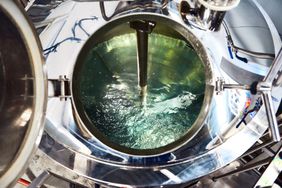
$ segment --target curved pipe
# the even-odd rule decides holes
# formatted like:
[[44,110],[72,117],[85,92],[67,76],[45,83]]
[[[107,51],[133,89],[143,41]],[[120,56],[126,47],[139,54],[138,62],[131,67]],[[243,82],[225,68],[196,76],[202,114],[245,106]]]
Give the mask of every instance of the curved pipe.
[[102,16],[105,21],[107,21],[111,20],[111,19],[114,15],[114,14],[109,17],[106,15],[104,3],[103,1],[100,1],[99,4]]

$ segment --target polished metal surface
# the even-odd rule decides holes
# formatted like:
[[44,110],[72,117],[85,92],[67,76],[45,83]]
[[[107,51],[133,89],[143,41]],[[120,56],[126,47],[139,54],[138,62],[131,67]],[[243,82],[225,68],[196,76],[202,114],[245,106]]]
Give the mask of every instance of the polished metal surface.
[[263,80],[260,82],[257,81],[248,86],[249,85],[224,84],[224,80],[220,79],[216,81],[216,86],[215,91],[216,89],[217,93],[221,93],[224,89],[237,89],[250,90],[252,94],[256,94],[258,93],[262,95],[262,99],[266,109],[266,114],[268,121],[270,132],[271,138],[272,136],[273,141],[277,142],[280,141],[280,134],[278,125],[276,117],[276,111],[274,111],[274,107],[273,106],[271,93],[272,87],[272,85],[278,85],[273,82],[280,79],[279,78],[280,74],[279,73],[282,69],[282,62],[281,60],[282,48],[281,48],[271,67],[269,71]]
[[31,188],[38,188],[44,186],[45,181],[49,178],[50,178],[50,173],[47,171],[45,171],[41,174],[34,180],[32,182],[28,187]]
[[282,6],[282,2],[279,0],[272,0],[271,4],[266,1],[262,0],[258,0],[258,3],[262,6],[265,11],[269,16],[273,22],[273,23],[277,29],[281,38],[282,38],[282,24],[278,17],[279,17],[280,13],[280,7]]
[[188,24],[194,25],[200,28],[205,30],[218,31],[224,18],[226,11],[229,11],[237,7],[240,1],[241,0],[216,0],[212,1],[202,0],[194,1],[184,0],[180,2],[180,7],[179,9],[183,19]]
[[[238,6],[238,7],[226,13],[225,20],[226,25],[230,28],[232,28],[230,31],[235,46],[242,48],[249,51],[256,52],[278,55],[277,54],[280,49],[281,45],[281,40],[277,30],[273,25],[273,23],[269,16],[265,12],[262,7],[258,7],[256,11],[250,7],[254,7],[261,6],[254,0],[252,1],[242,1]],[[274,59],[264,59],[248,57],[248,63],[253,62],[260,65],[270,67]],[[242,53],[237,53],[241,58],[246,56]],[[258,36],[261,40],[255,40]],[[243,68],[244,66],[240,64],[240,67]],[[260,73],[257,69],[256,74]],[[239,12],[236,10],[242,10]],[[254,35],[251,33],[257,33]]]
[[282,154],[281,151],[281,147],[280,147],[277,152],[276,154],[272,159],[266,170],[264,172],[260,178],[259,178],[254,187],[256,188],[261,187],[272,187],[275,181],[278,177],[281,172],[282,168],[281,158]]
[[143,101],[146,97],[148,80],[148,47],[149,35],[155,27],[155,23],[151,22],[134,21],[135,22],[130,22],[130,27],[135,30],[136,30],[137,44],[137,51],[138,59],[137,57],[138,71],[138,83],[140,87],[140,95],[143,99]]
[[28,22],[23,9],[14,1],[8,0],[0,1],[0,20],[1,24],[0,31],[0,85],[1,90],[0,101],[0,187],[11,186],[28,164],[27,163],[39,142],[43,124],[45,104],[45,90],[46,92],[45,77],[43,71],[43,59],[41,55],[41,48],[34,32],[31,28],[31,24]]
[[[270,70],[267,75],[263,81],[264,82],[267,84],[271,86],[278,76],[279,72],[281,72],[282,68],[282,48],[281,48],[278,53],[277,56],[273,62],[272,66],[271,66]],[[276,83],[275,85],[277,85]]]
[[[253,96],[247,91],[232,89],[219,95],[214,95],[214,88],[216,79],[207,79],[207,84],[213,87],[206,96],[210,96],[210,107],[206,109],[203,126],[198,129],[195,136],[184,145],[166,154],[148,157],[140,156],[134,156],[114,150],[95,138],[90,137],[87,129],[83,131],[79,126],[77,113],[73,111],[72,100],[62,101],[55,98],[49,99],[48,104],[46,134],[40,145],[40,149],[44,154],[44,160],[50,160],[56,162],[57,167],[52,168],[52,173],[57,174],[62,177],[66,177],[83,185],[83,180],[86,176],[90,187],[94,182],[114,186],[133,186],[138,187],[168,185],[173,185],[187,182],[208,174],[230,163],[240,156],[252,146],[268,128],[267,123],[266,113],[263,105],[254,113],[246,119],[247,126],[243,125],[236,129],[236,125],[240,122],[247,103],[251,101],[250,109],[254,106],[259,96]],[[110,21],[110,23],[120,20],[127,20],[136,17],[140,18],[155,17],[167,22],[180,24],[183,28],[183,33],[191,32],[197,39],[189,38],[197,46],[203,46],[210,64],[213,78],[223,77],[227,84],[237,84],[236,78],[235,81],[221,69],[221,61],[224,57],[231,64],[244,70],[246,74],[257,74],[264,77],[268,70],[267,66],[262,66],[256,63],[256,58],[250,63],[246,64],[237,59],[229,58],[225,31],[221,29],[214,33],[204,31],[199,28],[187,25],[182,19],[177,8],[180,4],[170,1],[164,10],[161,3],[157,2],[141,5],[129,4]],[[62,75],[72,78],[73,70],[78,53],[85,43],[68,42],[61,45],[56,53],[48,53],[47,58],[47,64],[49,75],[55,79]],[[100,29],[102,25],[108,26],[99,13],[99,3],[76,3],[72,10],[69,18],[65,22],[63,29],[56,38],[43,43],[44,48],[49,48],[50,44],[54,44],[69,35],[73,26],[80,20],[94,15],[98,17],[94,22],[95,27],[90,24],[83,30],[91,34]],[[281,99],[281,88],[275,85],[272,89],[272,95],[275,111]],[[259,18],[263,17],[258,9],[250,3],[243,3],[248,10]],[[264,39],[259,34],[254,36],[259,46],[265,43]],[[240,15],[243,7],[239,6],[231,11],[233,15]],[[84,40],[87,35],[82,32],[74,35]],[[41,35],[46,37],[53,27],[49,27]],[[247,20],[245,24],[249,26],[254,25],[253,20]],[[268,44],[272,46],[270,54],[277,50],[274,44]],[[68,172],[78,175],[69,177]],[[269,31],[266,38],[273,37]],[[113,6],[111,10],[115,10],[116,6]],[[272,43],[277,43],[276,38]],[[96,38],[99,42],[102,38]],[[59,136],[56,130],[60,130]],[[263,20],[261,24],[266,24]],[[49,168],[45,166],[41,168]]]
[[271,96],[272,85],[278,85],[273,82],[277,79],[279,80],[279,74],[282,70],[282,46],[277,55],[277,56],[273,62],[272,66],[271,66],[269,71],[265,78],[264,78],[262,82],[258,83],[257,90],[262,93],[262,96],[266,110],[266,113],[270,130],[270,134],[273,140],[277,142],[280,141],[280,134],[278,125],[276,117],[276,112],[274,109],[272,101],[272,94]]
[[236,174],[252,170],[259,167],[269,164],[272,159],[272,157],[269,157],[260,161],[258,161],[254,163],[247,165],[244,166],[235,170],[229,172],[222,175],[217,176],[213,177],[214,182],[215,181],[221,178]]

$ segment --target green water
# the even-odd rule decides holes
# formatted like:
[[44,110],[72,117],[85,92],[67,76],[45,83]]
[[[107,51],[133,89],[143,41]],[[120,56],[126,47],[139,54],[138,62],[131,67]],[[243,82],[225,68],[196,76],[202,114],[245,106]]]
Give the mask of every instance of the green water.
[[115,37],[94,47],[89,54],[87,60],[84,64],[80,74],[80,98],[84,107],[85,112],[95,127],[111,141],[115,143],[129,148],[138,149],[152,149],[161,147],[173,142],[180,138],[189,130],[196,119],[200,111],[204,97],[205,81],[204,67],[200,60],[194,51],[188,47],[184,41],[157,34],[151,34],[149,38],[148,71],[148,92],[145,104],[141,104],[138,87],[136,55],[136,39],[135,34],[128,34]]

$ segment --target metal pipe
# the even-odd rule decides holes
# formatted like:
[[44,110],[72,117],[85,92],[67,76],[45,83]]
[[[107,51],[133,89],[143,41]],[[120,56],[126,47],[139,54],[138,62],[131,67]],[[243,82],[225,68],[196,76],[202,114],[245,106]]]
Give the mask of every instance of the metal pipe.
[[270,131],[273,141],[277,142],[281,140],[280,135],[278,124],[276,120],[276,118],[272,101],[271,92],[272,91],[266,91],[262,93],[263,104],[264,103],[265,105],[266,113],[269,124]]
[[100,1],[99,4],[102,16],[105,21],[109,21],[112,17],[113,15],[109,17],[107,16],[105,10],[104,1]]
[[250,90],[250,86],[249,85],[245,85],[233,84],[224,84],[223,87],[223,89],[239,89],[246,90]]
[[[268,132],[270,131],[266,131],[262,136],[261,138],[266,136],[267,135],[271,134]],[[282,126],[282,124],[279,124],[278,127],[279,128],[281,128]],[[279,122],[279,117],[278,115],[277,120]],[[282,115],[282,114],[281,113],[281,115]],[[281,117],[282,119],[282,116]],[[281,138],[281,135],[280,136]]]
[[245,49],[239,47],[234,44],[231,34],[227,25],[225,21],[223,20],[222,24],[224,27],[225,31],[227,35],[228,44],[229,44],[232,50],[233,51],[242,53],[256,58],[265,59],[269,59],[273,60],[275,58],[275,54],[269,53],[265,53],[252,51]]
[[263,143],[252,148],[242,155],[241,158],[251,154],[252,153],[264,148],[272,144],[273,144],[273,140],[269,140],[269,141]]
[[272,159],[272,157],[270,157],[265,159],[252,164],[244,166],[240,168],[229,172],[218,176],[213,177],[212,180],[215,181],[218,179],[232,175],[239,173],[245,172],[256,168],[262,166],[269,164],[269,163]]
[[277,76],[278,74],[282,69],[282,48],[281,48],[278,53],[277,57],[275,58],[273,63],[267,75],[264,79],[263,82],[265,82],[271,85]]
[[282,48],[280,48],[280,49],[277,56],[274,60],[272,65],[266,77],[257,86],[257,91],[261,92],[262,96],[263,102],[265,105],[266,113],[269,125],[270,131],[270,136],[272,137],[273,141],[277,142],[281,140],[280,135],[279,129],[274,109],[273,105],[271,92],[274,80],[282,69]]
[[263,59],[272,59],[272,61],[275,57],[275,54],[267,53],[256,52],[241,48],[236,46],[232,43],[229,45],[232,47],[233,51],[236,51],[244,54],[247,55],[258,58]]
[[32,182],[29,186],[29,188],[39,188],[43,186],[43,185],[50,176],[51,176],[49,172],[47,171],[45,171],[42,173],[34,180]]
[[140,87],[141,91],[140,92],[141,97],[146,95],[147,85],[147,80],[148,62],[148,33],[143,30],[136,30],[137,34],[137,53],[138,59],[137,57],[138,71],[138,83]]
[[[275,79],[281,70],[282,68],[282,48],[281,48],[270,69],[267,75],[262,82],[255,84],[255,93],[259,92],[262,96],[263,102],[265,105],[265,109],[269,125],[270,131],[270,136],[272,137],[273,141],[277,142],[281,140],[279,129],[273,105],[271,93],[273,83]],[[220,79],[216,81],[216,90],[218,93],[224,90],[225,89],[234,89],[234,88],[238,89],[251,90],[252,93],[252,86],[241,85],[231,84],[225,84],[224,81]]]
[[138,78],[138,82],[140,89],[140,95],[142,99],[142,101],[146,99],[145,98],[147,91],[147,81],[148,61],[148,34],[152,32],[153,28],[155,27],[155,23],[154,22],[146,21],[132,21],[134,22],[130,22],[130,27],[136,30],[137,42],[137,58]]
[[274,86],[278,86],[282,85],[282,73],[281,71],[274,83]]
[[264,187],[268,186],[272,187],[273,184],[281,172],[281,145],[275,153],[275,155],[270,163],[264,171],[262,175],[257,182],[254,187]]
[[[242,158],[238,159],[242,162],[241,163],[245,164],[244,165],[248,163],[245,159]],[[259,176],[261,176],[261,174],[257,169],[253,169],[254,172]]]
[[218,93],[220,93],[226,89],[238,89],[247,90],[251,90],[252,87],[248,85],[234,84],[226,84],[224,80],[220,78],[217,81],[216,79],[215,90]]
[[275,155],[275,151],[271,148],[272,146],[273,145],[269,146],[268,146],[264,148],[262,148],[262,151],[269,156],[274,156]]

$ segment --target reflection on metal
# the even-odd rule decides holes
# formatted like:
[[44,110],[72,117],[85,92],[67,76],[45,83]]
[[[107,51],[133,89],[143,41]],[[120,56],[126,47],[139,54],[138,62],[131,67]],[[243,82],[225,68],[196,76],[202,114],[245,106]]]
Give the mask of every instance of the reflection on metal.
[[259,167],[269,164],[272,159],[272,157],[268,157],[270,158],[267,158],[249,165],[248,164],[238,169],[227,173],[219,176],[213,177],[213,180],[216,181],[218,179],[232,175],[239,173],[241,173],[247,171],[252,170]]
[[[2,9],[0,11],[0,22],[6,25],[6,27],[0,27],[1,43],[0,49],[1,53],[1,67],[3,71],[1,71],[1,77],[2,82],[1,89],[1,102],[2,100],[1,112],[7,112],[0,114],[1,124],[1,141],[5,144],[1,144],[0,150],[6,155],[1,156],[1,173],[5,172],[8,165],[13,159],[16,154],[18,149],[22,143],[25,133],[28,128],[28,122],[30,118],[30,115],[23,119],[22,117],[24,113],[30,111],[34,102],[32,98],[25,99],[26,87],[25,82],[21,78],[27,75],[32,76],[32,72],[31,65],[29,65],[28,52],[24,45],[24,41],[21,37],[19,32],[16,27]],[[14,148],[6,147],[9,141],[5,141],[5,137],[10,138],[11,144]],[[20,50],[14,52],[14,46],[18,44]],[[23,137],[18,139],[17,136]],[[31,88],[33,88],[33,84],[32,82]]]
[[225,84],[225,82],[222,78],[218,78],[216,81],[216,82],[215,86],[216,85],[215,89],[217,93],[218,94],[222,94],[222,92],[226,89],[235,89],[250,90],[251,88],[252,87],[248,85],[236,84]]
[[65,76],[60,75],[58,79],[49,79],[48,82],[48,96],[49,98],[54,97],[59,97],[61,101],[62,100],[68,100],[66,99],[71,98],[70,85],[70,80],[64,75]]
[[[196,134],[192,139],[181,147],[171,151],[164,155],[144,156],[134,156],[114,150],[103,143],[96,137],[85,137],[79,129],[77,123],[74,119],[73,115],[78,116],[76,110],[72,112],[70,101],[59,102],[55,100],[50,101],[50,106],[61,106],[62,110],[55,114],[64,113],[62,120],[57,116],[53,116],[53,112],[48,112],[48,116],[55,127],[60,126],[68,131],[76,137],[78,142],[89,148],[92,152],[90,156],[83,151],[79,152],[71,146],[61,141],[52,140],[52,131],[41,144],[41,150],[45,152],[48,156],[62,165],[82,175],[90,180],[99,182],[103,184],[122,186],[126,185],[131,186],[153,186],[168,185],[186,182],[207,174],[222,167],[235,159],[251,147],[264,132],[267,129],[264,108],[260,108],[256,113],[248,117],[247,126],[241,126],[239,130],[235,128],[248,101],[255,103],[257,96],[251,96],[248,91],[242,91],[234,89],[227,90],[220,95],[213,95],[216,77],[223,77],[227,84],[237,84],[236,81],[232,80],[219,69],[221,57],[215,54],[226,54],[223,56],[228,57],[228,54],[224,53],[227,47],[226,44],[224,31],[219,31],[220,37],[215,39],[213,34],[204,32],[197,28],[190,28],[179,20],[178,11],[172,7],[179,5],[172,2],[168,2],[166,11],[161,10],[161,4],[150,4],[140,5],[132,4],[132,10],[130,7],[118,16],[113,18],[109,23],[104,26],[105,30],[99,31],[100,27],[96,28],[94,35],[113,37],[120,34],[118,31],[106,32],[115,28],[111,24],[117,20],[116,26],[137,18],[143,20],[145,19],[150,20],[155,17],[177,29],[177,25],[175,21],[180,22],[183,27],[180,31],[182,35],[187,36],[185,30],[192,32],[195,37],[188,37],[189,41],[196,46],[203,44],[204,48],[198,52],[201,54],[207,53],[207,58],[211,63],[207,65],[205,71],[210,71],[214,76],[206,80],[206,84],[211,87],[207,92],[206,96],[211,96],[205,104],[210,104],[209,108],[204,109],[206,113],[203,114],[205,120],[203,126],[195,130]],[[96,43],[100,43],[109,40],[102,37],[97,37],[89,42],[90,46],[86,43],[82,49],[89,49]],[[80,159],[88,160],[82,163],[88,166],[84,169],[79,168],[73,169],[74,166],[78,166]],[[47,60],[47,64],[55,57],[61,57],[58,53],[51,53]],[[76,160],[69,160],[69,156],[75,156],[80,155]],[[273,92],[273,96],[280,99],[279,92]],[[47,143],[55,143],[51,147]],[[61,48],[63,48],[68,45],[62,45]],[[63,126],[56,122],[62,122]],[[230,63],[234,63],[229,58]],[[82,62],[77,61],[77,65]],[[74,65],[70,63],[70,68]],[[80,120],[77,116],[75,120]],[[82,50],[80,54],[84,55]],[[51,66],[49,71],[52,72]],[[59,174],[63,172],[55,172]]]
[[42,130],[44,117],[46,92],[45,76],[43,72],[43,59],[41,55],[40,46],[35,33],[32,28],[31,24],[27,20],[23,8],[13,0],[0,2],[0,89],[1,91],[0,100],[0,187],[12,186],[13,184],[25,169],[27,165],[27,162],[39,143],[40,136],[39,135]]
[[[274,146],[269,147],[270,144],[275,143],[272,141],[266,141],[266,142],[255,146],[249,150],[243,155],[240,158],[240,160],[245,161],[244,157],[251,159],[248,163],[248,161],[244,162],[245,163],[243,166],[239,167],[235,170],[230,171],[221,175],[213,176],[212,180],[216,181],[221,178],[222,178],[236,174],[245,172],[250,170],[254,170],[259,173],[257,174],[261,177],[256,180],[257,184],[253,187],[259,188],[258,187],[269,187],[273,185],[277,177],[281,171],[282,170],[281,151],[281,143],[278,143]],[[268,165],[268,167],[264,171],[265,166]],[[256,151],[261,150],[261,153]],[[269,153],[265,151],[267,151],[272,151]],[[260,173],[263,172],[263,174]]]
[[[257,107],[255,111],[246,115],[245,111],[254,108],[259,100],[261,93],[251,93],[247,90],[241,89],[249,89],[248,82],[244,82],[237,88],[233,88],[241,82],[221,68],[221,62],[223,58],[234,67],[239,67],[252,77],[263,78],[268,71],[267,67],[257,63],[258,58],[246,53],[247,64],[229,57],[225,30],[220,27],[223,16],[229,14],[241,15],[245,5],[248,11],[261,18],[261,9],[250,3],[252,0],[241,1],[244,5],[225,13],[229,8],[233,8],[239,1],[214,1],[218,3],[226,2],[217,7],[213,5],[208,1],[199,1],[192,9],[198,6],[197,13],[188,9],[179,9],[181,4],[177,1],[157,1],[145,1],[123,2],[116,7],[106,7],[115,11],[109,22],[99,19],[92,23],[83,23],[83,33],[75,33],[76,40],[81,42],[88,36],[93,33],[86,43],[59,42],[68,37],[81,19],[100,16],[98,3],[77,3],[70,12],[58,30],[57,24],[52,24],[44,30],[43,35],[51,37],[42,39],[45,49],[49,49],[47,59],[47,67],[51,77],[49,84],[54,88],[54,96],[70,96],[72,100],[62,100],[54,97],[49,99],[48,103],[46,133],[41,141],[39,153],[34,158],[31,166],[79,184],[90,187],[95,186],[95,182],[106,185],[124,187],[156,187],[186,183],[204,176],[225,166],[242,155],[264,134],[268,127],[267,122],[273,120],[273,112],[276,111],[281,100],[281,92],[280,78],[276,79],[276,84],[272,85],[273,79],[281,67],[274,64],[270,72],[271,83],[266,79],[255,88],[265,94],[264,104]],[[201,77],[205,83],[205,91],[203,103],[194,124],[185,136],[166,148],[157,151],[131,153],[127,150],[120,149],[104,141],[99,134],[94,134],[90,129],[92,122],[85,126],[86,119],[83,106],[79,106],[79,84],[77,74],[87,55],[95,45],[103,44],[116,37],[123,37],[129,35],[129,23],[137,20],[144,20],[157,22],[154,32],[162,38],[166,37],[176,41],[185,41],[198,55],[203,65],[195,68],[205,72],[205,76]],[[9,171],[0,177],[0,185],[5,187],[16,178],[18,172],[25,164],[33,148],[34,141],[37,137],[44,112],[44,102],[40,101],[46,97],[45,93],[46,85],[41,64],[31,62],[42,62],[39,50],[28,47],[37,45],[29,26],[13,1],[0,1],[0,7],[7,9],[13,6],[13,19],[19,28],[27,46],[26,50],[33,61],[27,61],[27,67],[32,67],[25,74],[15,78],[19,79],[17,86],[23,86],[23,92],[16,93],[25,101],[32,100],[32,104],[27,109],[33,110],[31,117],[33,121],[28,125],[36,125],[32,132],[31,137],[18,141],[27,145],[20,147],[25,153],[23,158],[19,155],[20,162],[9,166]],[[276,37],[272,34],[277,31],[272,27],[266,27],[262,16],[262,25],[266,31],[271,30],[264,37],[256,32],[258,27],[253,27],[255,20],[247,20],[244,26],[249,27],[257,44],[264,46],[265,42],[272,38],[274,48],[270,50],[269,54],[277,52]],[[181,83],[176,79],[183,69],[179,68],[173,76],[166,73],[164,66],[160,66],[158,73],[163,73],[162,80]],[[200,76],[193,71],[186,73],[193,78],[192,85],[196,86],[196,82]],[[22,119],[26,120],[30,112],[23,110],[16,119]],[[4,72],[2,64],[6,62],[1,48],[1,72]],[[176,48],[166,53],[169,58],[180,48]],[[235,127],[246,116],[245,122],[246,126]],[[277,141],[277,131],[273,121],[273,135]],[[64,78],[54,83],[60,75],[66,75],[70,80]],[[7,81],[4,73],[0,78],[0,83]],[[88,86],[94,87],[93,91],[98,92],[104,91],[95,88],[98,84]],[[105,51],[111,51],[111,45],[106,45]],[[254,166],[246,166],[243,170],[250,170]],[[79,52],[78,61],[72,61]],[[222,78],[224,82],[216,82],[218,78]],[[264,165],[267,160],[255,165]],[[231,34],[235,27],[229,27]],[[204,29],[209,29],[216,32],[208,32]],[[66,86],[71,83],[70,91]],[[119,112],[118,108],[109,108]],[[158,30],[158,25],[165,26]],[[101,50],[96,55],[101,57]],[[96,82],[104,82],[100,78]],[[34,90],[29,89],[32,84]],[[57,47],[52,44],[61,44]],[[216,96],[217,91],[222,93]],[[180,60],[186,55],[181,55]],[[100,70],[97,68],[89,71]]]
[[237,54],[239,52],[244,54],[252,56],[258,58],[265,59],[269,59],[273,60],[275,58],[275,54],[263,53],[259,52],[255,52],[245,49],[239,47],[235,45],[230,32],[226,23],[223,20],[223,24],[222,24],[226,32],[227,36],[228,43],[228,47],[232,52],[229,53],[235,52],[233,53]]
[[268,140],[270,141],[266,141],[261,144],[257,145],[253,147],[241,156],[240,156],[241,158],[251,154],[257,151],[270,146],[275,143],[272,141],[274,140]]
[[[96,183],[102,183],[104,182],[94,181],[84,176],[80,176],[71,168],[67,168],[63,165],[49,157],[49,156],[40,150],[38,150],[34,156],[32,161],[30,164],[30,168],[32,169],[36,169],[35,175],[39,176],[42,174],[46,177],[48,178],[48,174],[57,176],[58,177],[66,180],[70,180],[75,183],[86,187],[95,187]],[[87,169],[87,166],[83,168]],[[48,171],[45,170],[49,169],[48,170]]]
[[280,135],[280,134],[277,122],[273,105],[272,100],[271,91],[266,91],[268,92],[263,92],[262,96],[264,105],[265,105],[266,111],[266,113],[270,130],[270,134],[273,140],[273,141],[277,142],[281,140]]
[[[225,31],[218,26],[218,32],[207,32],[195,24],[189,15],[184,15],[188,22],[184,23],[179,12],[179,3],[175,1],[166,2],[164,7],[161,1],[135,1],[130,3],[124,2],[116,7],[107,6],[107,10],[117,10],[109,22],[99,19],[95,20],[96,27],[87,23],[83,24],[85,32],[93,34],[87,42],[82,46],[76,43],[62,43],[55,53],[51,52],[47,59],[48,70],[57,79],[57,75],[67,75],[71,82],[72,99],[65,101],[53,98],[48,102],[50,108],[47,112],[48,124],[48,133],[41,142],[40,150],[45,155],[38,159],[54,161],[58,168],[53,168],[52,173],[83,185],[82,179],[87,177],[86,186],[90,185],[89,182],[98,182],[102,184],[114,186],[132,186],[137,187],[171,185],[185,183],[206,175],[228,164],[238,158],[252,146],[264,133],[268,129],[265,107],[260,105],[254,112],[247,115],[246,124],[236,128],[246,110],[254,108],[260,95],[252,95],[249,91],[231,87],[241,83],[246,85],[250,82],[241,82],[221,69],[221,61],[224,57],[226,62],[242,69],[245,74],[249,74],[253,78],[263,78],[267,72],[267,68],[256,63],[257,58],[246,55],[247,59],[255,59],[246,64],[229,57]],[[110,63],[103,69],[108,71],[115,62],[126,62],[127,57],[128,49],[114,57],[122,59],[118,61],[112,60],[110,54],[114,52],[113,44],[109,41],[119,38],[121,42],[118,50],[128,42],[127,35],[135,36],[128,23],[137,20],[157,21],[156,28],[152,31],[172,39],[185,41],[192,46],[205,64],[203,69],[206,73],[205,83],[206,87],[202,110],[197,120],[199,124],[192,128],[192,134],[184,138],[182,142],[157,153],[132,153],[115,147],[105,142],[97,133],[93,135],[89,130],[93,123],[85,126],[87,116],[83,118],[83,106],[79,106],[77,76],[79,69],[90,51],[94,53],[96,57],[107,57]],[[46,49],[62,39],[68,37],[72,27],[81,19],[93,16],[93,10],[99,7],[98,3],[81,3],[74,9],[64,28],[64,32],[59,34],[59,40],[45,42]],[[230,89],[226,90],[219,95],[215,95],[216,78],[222,78]],[[273,86],[272,91],[273,100],[275,111],[281,98],[281,87]],[[66,52],[79,53],[77,62],[67,61],[62,64],[58,59],[65,58]],[[97,60],[92,63],[93,69],[88,69],[90,77],[85,75],[85,79],[98,75],[100,68],[94,64]],[[96,93],[103,92],[97,86],[102,83],[104,79],[95,79],[90,86]],[[263,44],[273,36],[269,33],[266,38],[257,35],[253,35],[258,44]],[[63,137],[59,139],[55,128],[60,127],[60,133],[69,138],[73,138],[76,142],[64,141]],[[247,3],[249,12],[261,17],[257,8]],[[236,15],[241,15],[242,6],[230,11]],[[256,32],[251,19],[247,21],[246,25]],[[91,51],[95,45],[105,50]],[[132,68],[136,79],[136,56],[134,56],[135,68]],[[65,73],[59,73],[58,69],[69,70],[69,74]],[[174,48],[173,52],[166,52],[168,56],[180,48]],[[170,77],[165,70],[164,80]],[[163,29],[158,29],[159,23],[164,25]],[[105,78],[107,74],[102,73],[99,78]],[[166,68],[160,67],[158,72],[162,72]],[[90,11],[91,15],[86,11],[82,13],[83,8]],[[50,27],[45,31],[44,36],[48,34]],[[180,68],[175,72],[179,73],[184,70]],[[136,50],[136,43],[133,41],[134,46],[132,49]],[[118,85],[118,88],[124,88],[124,85]],[[120,108],[111,108],[119,112]],[[123,68],[130,68],[127,63]],[[43,170],[49,166],[44,164]],[[230,27],[231,34],[234,27]],[[85,34],[80,38],[85,39]],[[272,49],[268,53],[274,53]],[[235,70],[232,74],[238,74]],[[111,100],[115,103],[119,100]],[[77,175],[73,177],[69,173]],[[132,31],[131,35],[126,32]],[[79,12],[79,16],[74,13]],[[232,36],[235,41],[236,36]],[[216,24],[212,27],[217,28]],[[80,37],[79,33],[76,37]]]
[[138,74],[138,83],[140,87],[140,95],[142,99],[142,102],[146,98],[147,92],[147,88],[148,60],[148,34],[150,34],[155,26],[155,22],[141,21],[133,21],[135,22],[130,22],[130,27],[136,30],[137,44],[137,54]]
[[280,135],[278,125],[275,114],[276,112],[274,109],[272,99],[272,94],[271,94],[273,83],[275,80],[280,75],[278,75],[282,70],[282,48],[281,48],[270,69],[267,75],[262,82],[258,84],[257,90],[261,92],[262,92],[263,101],[265,105],[267,118],[269,123],[271,135],[274,141],[280,141]]
[[277,177],[278,177],[282,170],[282,158],[281,147],[271,161],[267,168],[259,179],[254,187],[256,188],[263,187],[269,187],[273,186],[274,183]]
[[16,121],[16,124],[19,126],[23,127],[27,125],[30,119],[32,114],[32,110],[30,109],[26,109],[20,116]]
[[45,181],[50,177],[50,173],[47,171],[45,171],[37,177],[32,182],[28,187],[31,188],[39,188],[43,186]]
[[223,80],[220,79],[216,81],[216,89],[217,93],[221,92],[225,89],[240,89],[249,90],[253,93],[251,94],[256,94],[258,93],[262,95],[263,102],[265,106],[266,110],[266,115],[267,117],[270,130],[270,134],[273,140],[273,141],[277,142],[280,141],[280,134],[277,122],[272,100],[272,94],[271,94],[273,83],[278,76],[279,79],[279,74],[282,70],[282,48],[281,48],[270,69],[268,73],[262,82],[258,82],[254,83],[250,86],[243,85],[229,84],[225,84]]
[[218,31],[224,18],[226,11],[229,11],[234,8],[238,6],[240,0],[213,0],[215,1],[203,0],[194,1],[186,0],[182,0],[180,4],[180,12],[182,16],[182,19],[188,24],[194,24],[198,27],[202,28],[203,29],[208,29],[212,31]]

